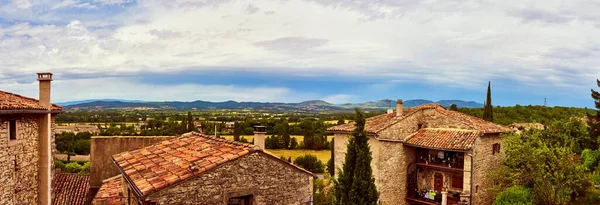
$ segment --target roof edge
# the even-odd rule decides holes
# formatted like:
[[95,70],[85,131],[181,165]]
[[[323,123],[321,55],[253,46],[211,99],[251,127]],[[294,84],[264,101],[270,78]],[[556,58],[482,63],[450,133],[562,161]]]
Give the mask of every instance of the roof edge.
[[263,150],[258,150],[254,152],[257,152],[262,153],[267,155],[268,156],[276,159],[283,163],[288,165],[292,167],[297,169],[298,170],[310,175],[314,177],[317,177],[316,174],[313,173],[305,169],[294,164],[284,160],[271,153],[267,152]]

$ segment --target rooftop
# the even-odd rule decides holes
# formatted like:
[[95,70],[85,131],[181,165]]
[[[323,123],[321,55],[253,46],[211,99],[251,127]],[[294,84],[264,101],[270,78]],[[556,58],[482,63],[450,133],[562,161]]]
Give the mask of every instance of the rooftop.
[[89,175],[85,175],[66,173],[56,173],[54,180],[54,187],[53,191],[55,197],[52,204],[57,205],[68,204],[75,205],[82,205],[87,203],[89,199],[88,193],[89,191]]
[[471,130],[453,129],[446,129],[424,128],[426,129],[421,129],[416,133],[410,136],[405,140],[405,144],[412,146],[427,148],[431,148],[444,150],[459,151],[463,151],[470,150],[473,146],[476,139],[483,133],[476,131]]
[[122,197],[123,199],[122,192],[122,181],[121,175],[117,176],[106,180],[101,187],[95,197],[93,202],[96,203],[102,204],[101,202],[106,205],[118,205],[122,204],[121,199]]
[[[256,151],[263,152],[253,145],[217,138],[194,132],[182,135],[181,137],[166,140],[154,145],[114,155],[113,159],[128,183],[134,185],[132,187],[138,196],[145,196],[173,184],[178,182],[200,174],[217,166]],[[313,174],[294,165],[289,164],[299,169],[312,175]],[[277,157],[265,152],[267,154],[275,159],[283,161]]]
[[[12,93],[6,92],[0,90],[0,110],[22,110],[20,111],[27,110],[46,110],[44,107],[40,106],[37,99],[27,97]],[[52,103],[51,111],[61,111],[63,107]]]
[[[398,117],[397,116],[396,112],[384,114],[372,117],[366,119],[365,126],[365,130],[368,134],[375,135],[392,125],[401,121],[407,117],[421,110],[432,109],[441,114],[457,120],[471,127],[476,130],[486,133],[499,133],[509,131],[508,128],[498,124],[486,121],[482,119],[468,115],[455,111],[447,110],[438,104],[426,104],[406,109],[403,111],[402,116]],[[340,125],[329,128],[328,131],[333,132],[352,132],[355,128],[355,123],[348,123],[346,124]]]

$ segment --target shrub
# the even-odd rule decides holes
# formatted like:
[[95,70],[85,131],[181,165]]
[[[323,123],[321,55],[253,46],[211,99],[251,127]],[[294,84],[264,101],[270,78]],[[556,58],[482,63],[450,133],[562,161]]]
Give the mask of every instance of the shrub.
[[63,171],[67,173],[78,173],[84,168],[79,163],[75,162],[72,162],[65,165]]
[[307,154],[298,157],[294,160],[294,164],[295,164],[311,172],[316,173],[324,173],[324,166],[322,162],[315,156],[313,155]]
[[584,149],[581,154],[582,160],[584,165],[589,169],[593,171],[598,165],[598,160],[600,156],[600,151],[596,150],[586,149]]
[[521,186],[514,186],[509,188],[498,194],[496,198],[493,203],[493,205],[532,205],[531,198],[531,193],[530,189],[525,188]]
[[86,162],[81,168],[81,170],[77,173],[82,174],[89,174],[90,168],[90,162]]
[[55,160],[55,167],[57,168],[64,169],[65,165],[62,161],[58,160]]

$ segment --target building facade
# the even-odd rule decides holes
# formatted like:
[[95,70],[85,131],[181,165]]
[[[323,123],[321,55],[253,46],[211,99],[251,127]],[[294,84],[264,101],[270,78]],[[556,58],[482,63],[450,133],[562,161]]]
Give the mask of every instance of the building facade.
[[93,204],[199,204],[247,205],[280,204],[298,205],[311,204],[314,174],[292,164],[263,150],[259,146],[236,142],[192,132],[176,138],[166,140],[156,144],[138,149],[113,155],[113,162],[121,173],[119,176],[106,180],[94,199]]
[[[509,131],[506,127],[457,112],[448,110],[436,104],[423,105],[403,110],[402,101],[398,100],[396,111],[368,118],[365,125],[365,130],[369,136],[369,142],[373,158],[371,165],[375,179],[375,183],[380,193],[380,203],[384,205],[423,204],[472,204],[483,205],[492,203],[493,197],[488,190],[492,187],[486,177],[490,170],[496,168],[499,162],[498,153],[500,151],[501,133]],[[350,123],[329,128],[329,132],[334,134],[335,141],[334,148],[335,165],[337,170],[342,168],[350,134],[354,128],[354,124]]]
[[54,162],[53,157],[55,153],[54,134],[54,117],[62,111],[62,107],[50,103],[50,83],[52,79],[52,73],[38,73],[39,88],[39,100],[11,93],[0,91],[0,204],[51,204],[52,198],[52,179],[54,175]]

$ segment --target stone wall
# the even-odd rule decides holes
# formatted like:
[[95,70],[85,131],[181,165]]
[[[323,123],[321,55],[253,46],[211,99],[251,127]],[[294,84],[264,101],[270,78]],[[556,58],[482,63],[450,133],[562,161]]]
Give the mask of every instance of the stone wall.
[[473,204],[477,204],[486,205],[493,203],[494,196],[489,189],[492,188],[492,182],[487,177],[489,173],[493,170],[498,168],[500,161],[499,154],[497,153],[493,156],[493,143],[501,143],[501,139],[499,134],[486,134],[476,140],[474,149],[473,168],[473,182],[472,186],[473,198]]
[[[38,204],[38,163],[39,159],[38,150],[38,131],[39,127],[38,122],[39,117],[36,115],[5,115],[0,117],[0,177],[0,204]],[[17,124],[17,135],[15,140],[9,140],[9,119],[15,119]]]
[[105,137],[91,137],[90,158],[91,163],[90,166],[90,187],[95,188],[100,188],[102,185],[102,181],[120,174],[119,171],[112,161],[112,155],[148,146],[174,137],[172,136],[109,136]]
[[308,204],[312,197],[312,176],[289,165],[269,155],[260,152],[256,152],[226,163],[204,173],[194,179],[190,179],[162,190],[147,197],[148,200],[160,204],[208,204],[212,205],[219,204],[227,204],[229,198],[248,195],[253,195],[254,203],[258,205],[269,204],[280,204],[293,205]]

